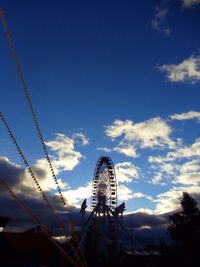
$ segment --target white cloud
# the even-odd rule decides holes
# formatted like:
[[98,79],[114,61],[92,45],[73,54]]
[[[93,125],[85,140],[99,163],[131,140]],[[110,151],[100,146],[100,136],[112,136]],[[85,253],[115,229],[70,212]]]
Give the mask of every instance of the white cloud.
[[159,214],[170,212],[180,208],[180,201],[182,197],[182,193],[184,192],[188,192],[190,194],[195,194],[198,192],[200,192],[200,186],[187,186],[183,187],[174,187],[167,191],[156,196],[158,198],[152,201],[154,202],[156,207],[154,211],[154,213]]
[[[168,146],[174,146],[174,142],[170,139],[171,129],[169,125],[163,120],[159,117],[157,117],[138,123],[134,124],[133,121],[120,121],[118,120],[114,121],[112,125],[107,127],[106,131],[106,135],[114,139],[119,136],[124,136],[123,141],[132,142],[139,142],[142,148],[161,146],[159,147]],[[117,136],[116,135],[117,132]]]
[[143,226],[139,227],[139,230],[148,229],[152,229],[152,227],[148,225],[141,225]]
[[185,184],[192,185],[198,185],[200,182],[200,171],[198,172],[191,172],[182,174],[177,177],[176,178],[174,182],[175,183]]
[[169,174],[173,174],[174,172],[174,170],[176,166],[174,164],[170,163],[163,163],[161,167],[161,171],[166,173]]
[[170,137],[172,131],[169,125],[163,120],[159,116],[139,123],[134,124],[134,122],[130,120],[126,120],[124,121],[120,120],[116,120],[110,125],[106,127],[105,134],[113,140],[113,141],[121,137],[117,145],[110,150],[129,156],[134,157],[138,156],[136,149],[138,147],[143,148],[163,148],[167,147],[172,148],[175,146],[175,143]]
[[156,12],[154,18],[152,20],[152,27],[153,29],[163,33],[165,36],[169,36],[171,32],[172,31],[168,28],[164,28],[163,25],[165,21],[169,10],[169,6],[157,6],[156,8]]
[[77,143],[81,143],[79,144],[85,146],[85,145],[89,145],[89,141],[88,137],[87,137],[81,132],[76,132],[78,133],[74,133],[72,136],[73,140],[77,142]]
[[[55,139],[50,141],[46,142],[46,144],[54,153],[53,157],[51,154],[51,161],[54,168],[55,174],[58,175],[64,171],[70,171],[74,169],[79,163],[80,165],[80,160],[85,157],[79,152],[75,150],[75,145],[88,145],[88,139],[81,133],[74,133],[71,138],[63,134],[57,133]],[[56,190],[56,185],[52,176],[47,159],[42,158],[38,160],[31,167],[43,190],[46,191]],[[21,183],[19,188],[16,188],[16,192],[20,193],[20,189],[22,185],[27,188],[31,188],[35,187],[35,186],[27,170],[22,168],[22,167],[11,162],[6,157],[0,157],[0,161],[4,162],[4,165],[9,165],[9,168],[16,168],[21,171],[20,175],[20,179]],[[69,188],[68,184],[57,177],[58,179],[59,186],[63,191]],[[34,189],[33,194],[34,196]]]
[[159,184],[165,182],[171,182],[172,184],[197,185],[200,183],[200,137],[194,143],[189,146],[178,147],[172,151],[168,152],[165,156],[161,157],[152,157],[154,156],[149,157],[149,161],[151,164],[151,169],[153,170],[154,176],[150,183]]
[[126,201],[133,198],[132,197],[133,194],[131,189],[124,185],[118,185],[117,189],[118,199],[118,200],[122,201]]
[[106,127],[106,132],[105,130],[106,135],[112,138],[112,140],[116,139],[116,138],[121,136],[121,135],[125,134],[131,129],[133,125],[133,121],[129,120],[121,121],[123,120],[115,120],[112,125]]
[[168,152],[167,155],[166,160],[171,160],[183,158],[199,157],[200,155],[200,138],[197,138],[194,143],[190,146],[181,147],[176,149],[176,150],[172,152]]
[[66,154],[66,156],[55,158],[53,161],[54,166],[60,171],[58,172],[65,171],[72,171],[76,166],[80,164],[80,159],[84,158],[83,157],[83,155],[79,152],[75,151],[74,154]]
[[180,147],[176,147],[174,150],[167,153],[166,156],[162,157],[158,156],[150,156],[148,160],[149,160],[150,163],[158,163],[163,164],[161,163],[173,161],[177,159],[177,160],[184,159],[188,159],[194,157],[200,158],[200,138],[197,138],[193,144],[189,146]]
[[[50,149],[51,151],[55,152],[56,156],[52,156],[52,162],[56,172],[58,173],[62,171],[70,171],[74,169],[80,162],[80,160],[84,157],[80,152],[75,150],[75,145],[80,145],[84,146],[90,143],[89,142],[89,141],[86,136],[85,136],[81,133],[74,133],[71,138],[63,134],[57,133],[55,139],[51,141],[46,142],[46,144]],[[46,164],[44,159],[42,159],[36,162],[39,167],[40,165],[44,167],[45,163]]]
[[191,120],[196,119],[199,123],[200,121],[200,112],[196,111],[189,111],[189,112],[178,114],[174,114],[170,116],[170,119],[173,120],[180,120],[178,121],[187,120]]
[[155,176],[152,178],[151,183],[155,185],[156,184],[162,185],[166,185],[167,184],[162,182],[163,178],[163,173],[161,172],[157,172]]
[[140,174],[139,173],[140,169],[130,162],[123,162],[121,163],[117,163],[115,166],[115,171],[118,184],[119,183],[129,183],[133,181],[134,180],[138,180],[140,178]]
[[195,56],[197,57],[192,56],[187,59],[183,60],[181,63],[177,64],[163,65],[159,67],[160,70],[165,73],[168,79],[169,80],[173,82],[183,82],[187,81],[192,83],[193,84],[199,81],[200,81],[200,56]]
[[167,184],[167,181],[168,183],[170,179],[175,178],[173,177],[177,174],[179,167],[180,166],[176,164],[171,162],[166,162],[163,160],[156,162],[152,165],[150,167],[153,171],[154,175],[150,182],[151,183],[155,185],[156,184],[162,185],[162,186]]
[[[41,160],[37,160],[35,164],[32,166],[31,167],[34,173],[40,184],[41,188],[45,191],[57,190],[56,189],[57,187],[53,178],[47,161],[45,160],[47,159],[39,159]],[[58,183],[61,190],[65,190],[68,188],[68,184],[57,177]],[[26,179],[25,184],[31,186],[32,186],[32,182],[29,177],[28,171],[26,169],[26,175],[28,179]],[[60,174],[59,173],[57,167],[54,168],[56,175]],[[52,162],[53,164],[53,161]]]
[[92,182],[90,182],[85,185],[87,186],[81,186],[75,189],[71,189],[63,192],[63,194],[66,198],[68,201],[68,203],[77,207],[80,207],[81,204],[85,198],[90,198],[92,190]]
[[137,154],[136,150],[133,145],[124,143],[122,142],[120,142],[118,146],[114,147],[113,150],[114,151],[127,156],[135,158],[138,157],[138,152]]
[[198,160],[194,160],[187,162],[186,162],[180,166],[179,170],[179,174],[175,179],[174,183],[186,184],[191,185],[198,185],[200,182],[200,159]]
[[124,185],[120,184],[117,188],[118,200],[123,201],[127,201],[134,198],[145,198],[151,201],[153,200],[152,197],[147,195],[140,192],[134,192],[128,187]]
[[182,4],[183,7],[186,8],[192,7],[193,5],[200,4],[200,0],[181,0]]
[[200,160],[194,160],[187,162],[180,167],[180,172],[182,173],[186,173],[195,171],[199,171],[200,169]]
[[144,214],[154,214],[154,210],[152,209],[145,208],[141,208],[139,209],[138,209],[130,213],[129,212],[125,213],[128,214],[141,213]]
[[[169,150],[165,155],[161,156],[149,156],[148,160],[150,164],[149,169],[149,173],[151,176],[149,183],[161,185],[173,184],[192,185],[198,185],[200,182],[200,170],[198,166],[200,162],[200,138],[198,138],[190,145],[184,145],[183,140],[179,138],[176,141],[176,145]],[[189,112],[178,114],[174,114],[170,116],[170,120],[184,120],[195,119],[200,120],[200,112],[194,111],[189,111]]]
[[119,143],[116,147],[112,148],[103,147],[99,147],[96,149],[103,151],[107,153],[114,152],[115,152],[131,157],[135,158],[139,156],[139,155],[136,150],[136,148],[132,145],[128,143],[120,142]]
[[[66,171],[72,171],[76,166],[80,164],[80,160],[85,157],[79,152],[75,150],[75,145],[83,145],[83,146],[88,144],[88,139],[81,133],[74,133],[71,138],[63,134],[57,133],[55,139],[50,141],[47,141],[46,144],[55,155],[50,155],[51,160],[54,170],[55,174],[58,176],[61,172]],[[47,161],[45,158],[42,158],[37,160],[33,166],[31,166],[34,173],[39,181],[41,186],[43,190],[47,191],[56,190],[57,187],[52,176],[52,174]],[[68,184],[57,177],[58,183],[61,190],[65,190],[68,188]],[[31,179],[27,178],[24,182],[27,186],[33,186]],[[25,170],[25,176],[29,177],[27,170]]]
[[106,147],[98,147],[97,150],[103,151],[107,153],[111,152],[112,150]]
[[[51,160],[54,170],[54,171],[57,176],[62,172],[67,171],[72,171],[78,164],[79,166],[81,159],[85,157],[80,152],[75,149],[75,146],[78,145],[84,146],[90,143],[86,136],[79,132],[80,133],[73,133],[71,137],[65,135],[57,132],[55,139],[45,142],[46,144],[55,155],[50,155]],[[52,174],[47,161],[45,158],[40,158],[42,159],[37,160],[35,164],[32,167],[35,174],[38,179],[43,190],[47,191],[56,190],[57,187],[52,176]],[[57,177],[58,183],[61,190],[65,190],[69,188],[68,184]],[[27,179],[26,184],[29,183]]]

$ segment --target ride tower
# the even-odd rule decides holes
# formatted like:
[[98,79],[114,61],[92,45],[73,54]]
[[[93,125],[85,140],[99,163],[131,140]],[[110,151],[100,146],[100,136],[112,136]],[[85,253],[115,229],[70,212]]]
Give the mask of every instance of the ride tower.
[[118,261],[121,253],[121,245],[120,234],[122,223],[121,219],[119,216],[121,213],[121,218],[126,207],[124,203],[117,207],[117,185],[115,172],[113,163],[110,157],[101,156],[98,160],[95,168],[92,186],[91,204],[92,210],[87,220],[85,221],[86,200],[84,200],[81,208],[81,212],[83,220],[83,225],[81,238],[80,243],[80,248],[83,254],[84,254],[89,266],[97,266],[102,264],[111,262],[114,263]]

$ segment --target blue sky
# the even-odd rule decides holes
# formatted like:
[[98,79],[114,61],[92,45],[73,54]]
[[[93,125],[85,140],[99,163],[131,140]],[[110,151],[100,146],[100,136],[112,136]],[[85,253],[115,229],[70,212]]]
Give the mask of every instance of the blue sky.
[[[200,171],[198,167],[200,162],[199,135],[200,110],[199,106],[200,58],[199,45],[200,5],[199,0],[161,1],[102,1],[8,1],[2,1],[2,5],[27,84],[33,105],[59,178],[62,179],[64,195],[77,206],[81,198],[88,197],[90,190],[90,184],[97,159],[102,155],[109,155],[116,165],[117,173],[121,195],[119,202],[126,201],[127,211],[134,211],[138,209],[151,209],[147,212],[166,212],[176,208],[181,192],[186,189],[194,195],[199,193]],[[33,124],[3,29],[1,24],[0,31],[0,59],[0,78],[1,90],[0,107],[30,163],[38,168],[46,168]],[[0,131],[0,156],[12,163],[23,165],[5,131],[1,124]],[[43,186],[47,186],[51,178],[47,172]],[[163,205],[164,199],[169,205]],[[53,186],[47,190],[53,190]]]

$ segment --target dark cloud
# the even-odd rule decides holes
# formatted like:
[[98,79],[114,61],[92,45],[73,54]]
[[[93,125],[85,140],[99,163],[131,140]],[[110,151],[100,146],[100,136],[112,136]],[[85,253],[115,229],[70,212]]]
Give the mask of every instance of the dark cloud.
[[[48,208],[41,196],[41,194],[38,190],[31,177],[26,170],[21,167],[17,165],[12,163],[8,158],[2,157],[0,159],[0,179],[8,185],[17,196],[46,227],[50,229],[52,228],[52,225],[56,225],[55,218],[51,212]],[[7,227],[7,230],[12,231],[20,231],[25,230],[33,226],[33,224],[27,214],[18,206],[16,202],[10,194],[0,185],[0,216],[6,216],[11,218]],[[72,211],[76,211],[76,209],[72,206],[63,207],[58,196],[50,192],[45,191],[46,196],[58,214],[58,216],[62,218],[63,222],[69,221],[69,217],[67,212]],[[44,179],[44,172],[37,167],[37,175],[38,180]],[[55,234],[60,234],[56,227],[54,227]]]
[[167,218],[163,215],[158,215],[150,214],[139,212],[137,213],[135,213],[124,216],[124,222],[127,224],[131,224],[134,228],[138,228],[142,226],[157,227],[163,225],[165,225],[167,222]]
[[[160,242],[164,242],[168,243],[171,242],[170,238],[167,231],[168,218],[168,214],[159,215],[143,213],[141,212],[137,212],[139,213],[128,214],[124,216],[123,220],[126,227],[133,236],[136,241],[142,246],[144,246],[150,243],[153,244],[159,244]],[[131,245],[128,243],[128,239],[127,241],[127,245]],[[124,239],[125,241],[125,236]]]
[[0,157],[0,175],[1,179],[3,179],[10,187],[14,187],[18,185],[19,182],[20,184],[20,179],[18,178],[23,178],[25,173],[25,170],[19,166],[11,162],[8,158],[4,157]]

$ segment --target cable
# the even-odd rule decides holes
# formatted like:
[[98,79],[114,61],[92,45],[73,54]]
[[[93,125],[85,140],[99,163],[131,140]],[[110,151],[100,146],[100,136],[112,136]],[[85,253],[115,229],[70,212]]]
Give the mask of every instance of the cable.
[[[56,212],[46,196],[41,187],[30,166],[24,155],[17,142],[14,136],[5,119],[5,118],[1,112],[0,113],[0,118],[3,124],[7,130],[9,135],[15,146],[17,150],[19,155],[22,159],[35,184],[36,184],[37,188],[41,194],[43,199],[47,205],[48,207],[55,217],[57,223],[61,232],[66,236],[67,236],[67,234],[61,221],[57,215]],[[84,265],[81,259],[79,259],[77,252],[73,246],[73,244],[69,241],[70,246],[80,263]]]
[[44,139],[41,131],[39,125],[38,121],[35,114],[31,100],[26,84],[22,70],[12,41],[11,36],[9,32],[7,24],[3,13],[3,11],[0,7],[0,15],[4,28],[6,35],[11,51],[12,55],[16,65],[17,70],[20,80],[22,84],[23,90],[32,116],[36,130],[38,136],[46,159],[48,163],[54,180],[57,187],[58,192],[61,200],[64,206],[66,205],[64,198],[61,191],[60,187],[58,183],[58,180],[56,176],[52,165]]
[[[14,60],[16,65],[17,70],[20,80],[22,84],[23,90],[32,116],[36,130],[38,136],[42,147],[43,152],[48,163],[50,168],[51,173],[55,182],[61,201],[65,207],[66,205],[65,200],[62,194],[60,187],[58,183],[58,180],[55,174],[46,145],[37,119],[34,111],[30,96],[28,91],[23,73],[19,62],[15,48],[6,22],[5,17],[3,13],[3,11],[0,7],[0,15],[2,22],[6,35],[11,51]],[[42,191],[39,185],[38,187],[38,182],[34,178],[34,177],[30,171],[30,167],[28,167],[28,169],[32,177],[38,188],[38,190],[42,192]],[[25,157],[22,161],[26,162]],[[22,152],[21,154],[21,155],[23,156]],[[86,263],[84,259],[85,265]]]

